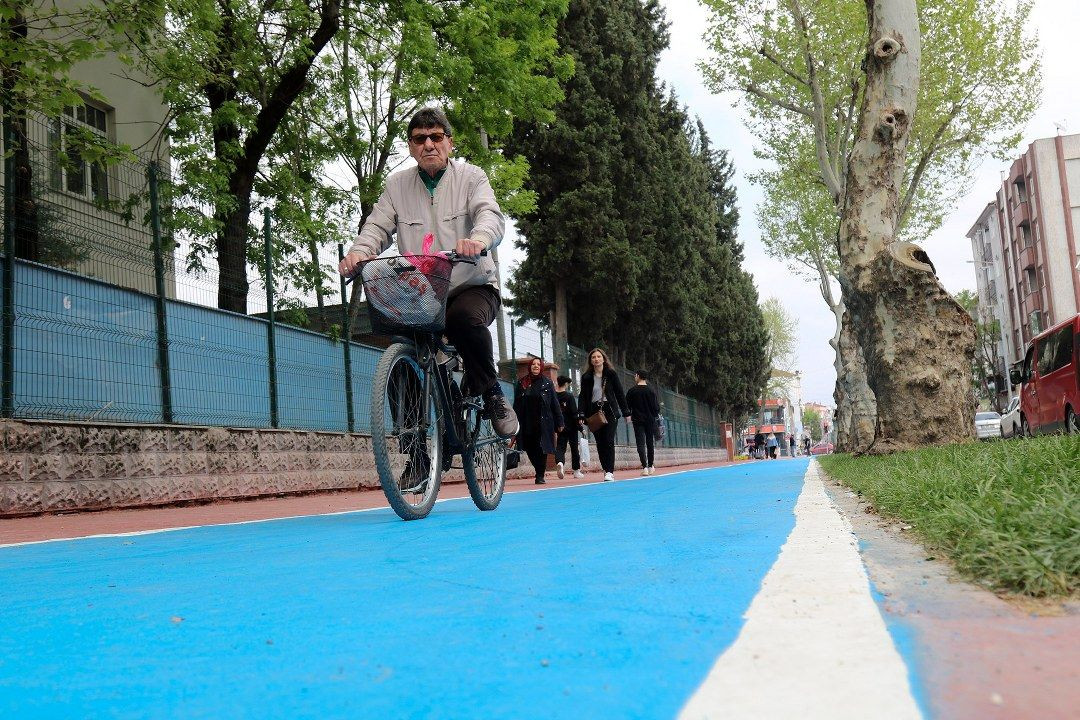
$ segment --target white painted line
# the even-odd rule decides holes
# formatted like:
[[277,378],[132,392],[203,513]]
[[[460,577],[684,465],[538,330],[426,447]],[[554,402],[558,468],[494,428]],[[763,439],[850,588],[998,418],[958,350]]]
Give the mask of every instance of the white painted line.
[[680,720],[719,719],[894,719],[921,718],[920,711],[911,693],[905,665],[895,647],[870,592],[869,582],[850,526],[826,497],[817,461],[810,463],[795,510],[796,524],[746,614],[746,622],[734,644],[718,659],[708,676],[680,713]]
[[[136,531],[52,538],[40,540],[0,544],[0,549],[13,547],[81,540],[120,537],[128,537],[186,530],[208,527],[230,526],[263,523],[284,520],[318,517],[327,517],[390,509],[388,504],[369,508],[289,516],[279,516],[249,520],[186,526],[176,526]],[[565,486],[545,488],[536,488],[508,491],[504,494],[514,494],[551,491],[598,485],[612,485],[616,482],[649,479],[645,477],[634,477],[606,483],[600,480]],[[471,501],[469,495],[461,497],[436,499],[436,504],[467,500]],[[667,476],[703,471],[718,468],[699,468],[695,469],[663,473]]]

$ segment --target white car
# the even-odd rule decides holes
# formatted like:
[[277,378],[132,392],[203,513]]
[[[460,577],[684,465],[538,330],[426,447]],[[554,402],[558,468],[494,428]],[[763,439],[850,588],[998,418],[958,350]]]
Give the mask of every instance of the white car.
[[1002,438],[1001,417],[999,413],[993,411],[977,412],[975,418],[975,426],[977,439]]
[[1001,436],[1005,438],[1016,437],[1021,436],[1020,409],[1020,399],[1017,395],[1011,401],[1002,415],[1000,420]]

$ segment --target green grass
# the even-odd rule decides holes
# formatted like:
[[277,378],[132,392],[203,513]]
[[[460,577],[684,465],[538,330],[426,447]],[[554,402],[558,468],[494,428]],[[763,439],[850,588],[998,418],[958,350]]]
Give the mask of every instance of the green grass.
[[1080,435],[997,441],[938,447],[881,457],[822,456],[818,460],[833,478],[869,499],[878,512],[907,522],[929,548],[947,555],[963,575],[992,589],[1038,597],[1058,597],[1076,594],[1080,588]]

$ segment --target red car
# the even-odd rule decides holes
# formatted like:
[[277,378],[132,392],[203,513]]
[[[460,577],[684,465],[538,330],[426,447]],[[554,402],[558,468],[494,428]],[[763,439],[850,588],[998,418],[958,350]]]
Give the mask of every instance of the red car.
[[1020,399],[1020,426],[1023,436],[1064,429],[1068,433],[1080,433],[1080,344],[1080,313],[1038,335],[1029,343],[1021,371],[1011,379],[1021,384]]
[[834,449],[833,443],[823,440],[810,447],[810,453],[814,455],[831,454]]

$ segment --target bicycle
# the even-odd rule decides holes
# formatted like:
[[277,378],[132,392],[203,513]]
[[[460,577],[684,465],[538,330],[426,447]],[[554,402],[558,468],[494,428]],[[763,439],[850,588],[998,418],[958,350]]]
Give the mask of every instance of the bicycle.
[[381,487],[395,513],[404,520],[422,519],[430,513],[438,494],[443,473],[453,468],[452,458],[459,453],[472,502],[482,511],[495,510],[501,502],[506,478],[508,441],[495,433],[480,396],[464,396],[455,376],[462,364],[456,349],[443,341],[447,294],[453,265],[460,262],[476,263],[473,259],[451,253],[414,257],[380,257],[364,262],[360,276],[364,284],[373,331],[393,338],[377,363],[372,384],[371,425],[372,448]]

